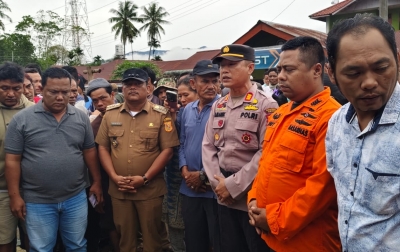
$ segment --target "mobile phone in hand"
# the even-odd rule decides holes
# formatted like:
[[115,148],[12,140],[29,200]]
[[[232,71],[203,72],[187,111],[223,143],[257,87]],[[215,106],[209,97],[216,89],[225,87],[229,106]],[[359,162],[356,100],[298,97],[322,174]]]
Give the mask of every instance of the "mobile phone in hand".
[[175,109],[179,108],[177,106],[178,103],[177,102],[178,100],[177,93],[173,91],[167,90],[166,93],[167,97],[166,101],[167,99],[168,104],[171,109]]
[[90,202],[93,208],[95,208],[97,204],[98,203],[95,195],[93,193],[89,198],[89,202]]

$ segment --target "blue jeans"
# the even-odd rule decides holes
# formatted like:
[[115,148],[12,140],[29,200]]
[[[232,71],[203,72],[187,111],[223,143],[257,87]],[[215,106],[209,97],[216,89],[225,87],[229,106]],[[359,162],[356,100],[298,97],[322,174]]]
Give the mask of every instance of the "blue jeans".
[[87,219],[88,205],[85,190],[80,193],[60,203],[46,204],[26,203],[26,226],[30,244],[30,252],[52,252],[56,242],[58,229],[59,230],[65,247],[67,252],[72,251],[86,251],[86,240],[84,237],[87,225]]

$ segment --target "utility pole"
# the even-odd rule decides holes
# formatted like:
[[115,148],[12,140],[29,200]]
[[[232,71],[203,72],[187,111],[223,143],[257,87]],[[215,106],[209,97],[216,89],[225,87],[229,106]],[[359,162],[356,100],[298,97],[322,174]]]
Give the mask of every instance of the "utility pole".
[[379,16],[385,20],[386,21],[388,21],[388,0],[380,0],[379,12]]

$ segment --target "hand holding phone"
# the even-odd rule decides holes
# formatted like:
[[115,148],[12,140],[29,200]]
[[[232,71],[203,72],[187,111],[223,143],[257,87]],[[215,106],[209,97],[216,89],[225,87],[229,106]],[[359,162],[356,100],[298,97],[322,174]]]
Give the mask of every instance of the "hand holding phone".
[[95,195],[93,193],[89,198],[89,202],[90,202],[93,208],[95,208],[98,203]]
[[166,93],[167,97],[166,101],[167,99],[168,104],[171,109],[175,109],[176,110],[178,108],[177,104],[178,106],[177,100],[178,102],[177,93],[173,91],[167,90]]

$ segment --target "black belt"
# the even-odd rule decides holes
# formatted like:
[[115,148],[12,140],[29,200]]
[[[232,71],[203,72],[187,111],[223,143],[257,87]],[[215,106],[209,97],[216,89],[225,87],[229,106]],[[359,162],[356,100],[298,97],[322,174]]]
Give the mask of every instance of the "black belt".
[[223,177],[228,177],[234,174],[234,172],[231,172],[227,171],[222,168],[220,168],[221,173],[225,176]]

